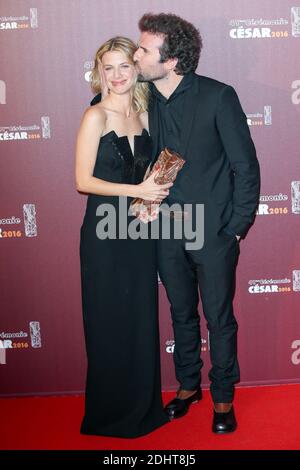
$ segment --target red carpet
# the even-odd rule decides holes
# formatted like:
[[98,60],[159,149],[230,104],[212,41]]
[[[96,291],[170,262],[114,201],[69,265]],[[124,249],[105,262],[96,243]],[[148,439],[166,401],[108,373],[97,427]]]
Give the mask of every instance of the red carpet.
[[[300,449],[300,385],[283,385],[278,386],[238,388],[236,393],[235,408],[239,426],[235,433],[227,435],[215,435],[210,431],[212,411],[211,400],[209,391],[204,391],[204,397],[202,401],[192,406],[187,416],[168,424],[145,437],[129,440],[125,439],[87,436],[83,436],[78,433],[83,412],[83,396],[0,399],[1,428],[0,433],[0,446],[1,450],[32,449],[76,449],[135,450],[142,449],[146,450],[219,449],[236,450],[257,449],[266,450],[270,449],[287,450]],[[164,401],[168,401],[174,394],[164,392]]]

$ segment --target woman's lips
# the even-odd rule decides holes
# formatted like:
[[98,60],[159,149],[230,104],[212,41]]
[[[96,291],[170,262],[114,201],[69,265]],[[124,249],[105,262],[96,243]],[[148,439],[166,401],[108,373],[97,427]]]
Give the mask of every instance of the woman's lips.
[[115,86],[117,86],[125,84],[127,80],[122,80],[124,81],[115,82],[117,81],[112,81],[112,85]]

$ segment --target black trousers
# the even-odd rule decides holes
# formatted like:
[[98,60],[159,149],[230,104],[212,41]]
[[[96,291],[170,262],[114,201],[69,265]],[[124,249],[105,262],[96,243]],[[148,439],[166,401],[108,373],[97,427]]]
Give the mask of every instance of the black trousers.
[[[196,250],[186,250],[186,239],[160,239],[158,243],[158,257],[159,273],[170,303],[175,343],[174,358],[176,377],[182,389],[189,390],[195,390],[201,381],[201,370],[203,363],[200,356],[201,348],[200,321],[198,312],[199,290],[209,333],[210,347],[210,355],[212,367],[209,373],[211,384],[210,388],[213,402],[232,403],[234,392],[234,384],[239,381],[239,367],[237,357],[237,324],[233,311],[233,299],[235,288],[235,274],[239,253],[239,244],[236,238],[223,232],[214,239],[205,240],[204,248]],[[173,221],[173,224],[182,223]]]

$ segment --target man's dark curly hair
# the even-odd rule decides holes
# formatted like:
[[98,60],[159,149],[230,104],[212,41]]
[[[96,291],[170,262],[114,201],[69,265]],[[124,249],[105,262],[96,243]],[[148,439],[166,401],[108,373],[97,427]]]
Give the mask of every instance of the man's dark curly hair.
[[198,30],[189,22],[173,14],[168,14],[162,13],[158,14],[146,13],[141,18],[139,22],[139,27],[141,32],[147,32],[164,36],[164,42],[160,48],[161,62],[164,62],[171,58],[177,58],[178,62],[174,71],[179,75],[184,75],[191,71],[195,71],[197,67],[202,47],[202,39]]

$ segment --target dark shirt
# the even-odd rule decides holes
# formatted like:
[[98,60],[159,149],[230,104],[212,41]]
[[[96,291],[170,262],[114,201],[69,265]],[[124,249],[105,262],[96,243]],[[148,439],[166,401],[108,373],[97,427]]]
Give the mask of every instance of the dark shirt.
[[150,84],[151,95],[157,99],[158,111],[158,122],[159,126],[158,139],[158,154],[166,147],[174,151],[179,153],[181,131],[184,117],[182,113],[185,99],[194,79],[194,72],[186,74],[172,94],[167,100],[157,89],[153,83]]
[[[183,78],[177,87],[168,99],[163,96],[157,89],[153,83],[150,84],[150,88],[152,97],[157,100],[158,114],[158,142],[157,155],[166,147],[180,154],[181,132],[184,119],[183,112],[185,99],[190,91],[195,75],[192,71],[183,77]],[[176,184],[176,179],[174,185],[170,190],[170,194],[163,202],[171,204],[174,202],[180,203],[184,198]]]

